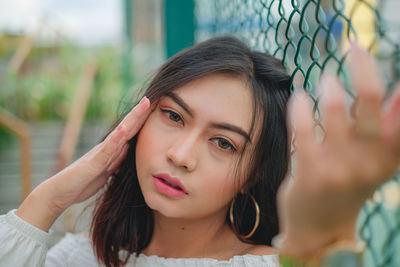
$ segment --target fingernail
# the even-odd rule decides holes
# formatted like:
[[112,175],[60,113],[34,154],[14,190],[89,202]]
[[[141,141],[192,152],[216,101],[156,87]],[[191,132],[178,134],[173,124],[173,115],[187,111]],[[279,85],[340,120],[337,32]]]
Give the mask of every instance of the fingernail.
[[[307,99],[307,94],[305,90],[304,89],[300,89],[296,91],[294,95],[295,99],[303,99]],[[299,100],[295,100],[297,101]]]
[[352,40],[349,41],[351,51],[353,49],[359,48],[358,47],[358,45],[356,41]]
[[350,54],[351,54],[362,52],[364,51],[359,45],[356,41],[351,41],[350,44]]
[[350,60],[352,61],[356,59],[356,58],[361,56],[364,57],[368,57],[370,56],[370,52],[365,48],[361,47],[357,42],[352,42],[350,46]]
[[319,92],[318,98],[319,97],[321,102],[325,102],[326,100],[331,98],[332,94],[332,89],[330,85],[331,85],[332,81],[331,77],[325,75],[321,78]]
[[139,105],[141,105],[147,97],[145,96],[140,100]]
[[289,114],[293,117],[293,116],[296,112],[298,108],[297,107],[299,104],[299,102],[306,98],[306,94],[304,90],[302,89],[298,89],[300,90],[296,90],[292,96],[290,107],[291,107],[290,110]]
[[320,78],[315,89],[315,94],[318,99],[322,97],[321,96],[323,91],[324,82],[326,75],[327,74],[322,74],[320,77]]

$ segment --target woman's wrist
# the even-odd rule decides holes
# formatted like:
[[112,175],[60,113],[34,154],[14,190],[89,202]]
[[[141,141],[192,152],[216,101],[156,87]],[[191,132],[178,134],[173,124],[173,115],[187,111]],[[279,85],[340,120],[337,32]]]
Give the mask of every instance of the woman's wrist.
[[308,251],[304,254],[304,250],[300,253],[298,249],[292,250],[288,249],[288,245],[292,244],[291,241],[285,240],[284,236],[278,235],[273,240],[273,246],[278,250],[281,267],[310,267],[333,266],[351,266],[357,267],[362,266],[362,256],[366,246],[364,242],[360,240],[354,239],[346,240],[348,239],[340,239],[328,244],[315,248],[312,252]]
[[282,218],[280,227],[281,231],[279,235],[281,238],[281,249],[293,255],[304,255],[311,254],[317,250],[328,246],[341,240],[357,240],[357,215],[350,218],[344,219],[334,224],[325,225],[322,220],[318,221],[318,218],[311,219],[309,224],[305,224],[301,219],[297,223],[293,223],[293,221],[283,220],[285,218]]
[[40,185],[32,191],[19,207],[15,214],[22,219],[32,225],[44,231],[48,232],[51,227],[57,218],[61,215],[64,210],[62,210],[54,206],[52,199],[53,189],[52,191],[47,181],[46,181]]
[[350,241],[356,241],[356,238],[351,238],[341,239],[337,238],[325,239],[321,239],[309,238],[300,240],[291,238],[287,238],[279,235],[274,240],[273,246],[278,250],[280,254],[290,255],[296,257],[305,259],[314,257],[316,252],[324,249],[342,240]]
[[306,257],[313,254],[317,250],[322,249],[342,240],[351,241],[356,241],[357,239],[356,228],[355,223],[350,223],[346,226],[347,227],[343,226],[338,229],[332,229],[324,231],[290,231],[284,232],[279,234],[281,240],[280,243],[280,250],[291,255],[297,255],[301,257]]

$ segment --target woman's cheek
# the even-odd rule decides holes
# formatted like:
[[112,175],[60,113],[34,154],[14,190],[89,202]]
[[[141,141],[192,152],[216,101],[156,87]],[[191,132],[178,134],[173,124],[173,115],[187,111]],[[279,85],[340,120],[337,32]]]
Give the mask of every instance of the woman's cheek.
[[208,189],[211,195],[215,195],[220,197],[224,199],[229,199],[234,196],[235,187],[236,181],[235,183],[235,178],[233,174],[231,166],[225,162],[224,163],[216,161],[215,158],[210,160],[207,164],[209,169],[204,173],[204,177],[208,177],[207,181],[204,183]]
[[137,149],[145,150],[138,154],[146,154],[147,159],[150,159],[154,156],[162,154],[167,146],[170,139],[176,138],[176,129],[174,133],[173,127],[167,125],[161,116],[160,112],[154,111],[143,126],[138,136]]
[[152,151],[152,146],[154,145],[154,141],[157,138],[153,135],[156,133],[153,129],[154,127],[155,116],[155,112],[153,112],[146,121],[138,134],[138,138],[136,148],[136,163],[139,164],[144,162],[142,161],[145,161],[150,157],[153,152]]

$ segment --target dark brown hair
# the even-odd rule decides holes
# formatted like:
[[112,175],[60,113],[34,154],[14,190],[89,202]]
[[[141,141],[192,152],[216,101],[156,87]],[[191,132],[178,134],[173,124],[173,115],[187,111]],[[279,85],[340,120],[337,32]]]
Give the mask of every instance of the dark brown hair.
[[[290,78],[279,60],[265,53],[251,51],[243,42],[233,37],[216,37],[186,49],[172,57],[159,69],[146,90],[145,95],[153,102],[172,91],[198,78],[211,73],[222,73],[244,78],[249,84],[253,94],[254,108],[253,121],[262,120],[260,134],[250,160],[246,165],[248,169],[247,181],[244,186],[247,192],[253,195],[260,207],[261,213],[261,219],[259,227],[253,236],[243,241],[259,244],[270,245],[272,237],[278,233],[278,220],[276,202],[276,194],[279,186],[287,172],[289,163],[289,153],[288,134],[286,126],[286,107],[290,92]],[[96,254],[99,260],[107,266],[123,266],[128,260],[130,254],[134,253],[138,254],[146,248],[152,238],[153,228],[153,212],[146,204],[138,182],[135,163],[136,136],[129,141],[129,151],[118,172],[114,174],[105,191],[97,201],[91,231],[91,236]],[[238,198],[234,205],[235,223],[236,228],[239,232],[248,233],[254,224],[255,214],[252,202]],[[128,252],[125,258],[121,259],[119,253],[121,249]]]

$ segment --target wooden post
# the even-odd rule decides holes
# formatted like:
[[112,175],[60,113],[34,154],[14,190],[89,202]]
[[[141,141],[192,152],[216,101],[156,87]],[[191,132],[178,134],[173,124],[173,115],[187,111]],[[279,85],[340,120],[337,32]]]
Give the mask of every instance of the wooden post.
[[19,45],[16,52],[13,56],[9,64],[9,70],[13,73],[18,73],[22,67],[23,63],[29,54],[33,46],[33,42],[31,38],[27,36],[25,36],[23,40]]
[[27,197],[31,190],[32,185],[31,178],[31,166],[32,162],[31,157],[31,137],[29,128],[26,123],[21,120],[10,113],[4,110],[0,110],[0,125],[10,132],[18,137],[20,143],[21,163],[21,200],[23,200]]
[[[75,93],[73,102],[70,108],[70,111],[64,131],[60,147],[58,166],[57,168],[59,172],[70,164],[73,158],[80,134],[84,118],[91,94],[91,90],[95,76],[97,72],[98,64],[95,62],[91,62],[85,65],[79,84]],[[72,206],[64,212],[64,232],[74,232],[75,213]]]

